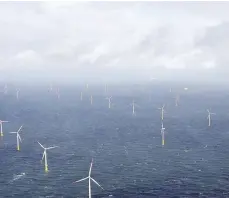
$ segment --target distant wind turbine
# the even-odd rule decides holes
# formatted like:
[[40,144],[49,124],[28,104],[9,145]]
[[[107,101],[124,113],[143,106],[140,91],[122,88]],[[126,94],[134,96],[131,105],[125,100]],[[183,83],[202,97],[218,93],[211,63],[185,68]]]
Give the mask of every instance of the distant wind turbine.
[[80,98],[82,102],[83,99],[83,92],[81,90],[81,93]]
[[48,168],[47,157],[47,150],[54,149],[52,148],[56,148],[59,146],[56,146],[45,148],[42,144],[38,142],[38,143],[44,150],[41,162],[42,162],[44,158],[45,162],[45,172],[48,172]]
[[165,109],[164,111],[165,104],[162,104],[164,105],[160,108],[157,108],[161,110],[161,119],[163,122],[164,116]]
[[162,124],[161,128],[162,142],[162,146],[164,146],[165,142],[165,129],[163,125],[163,121]]
[[60,92],[58,87],[56,91],[57,97],[59,100],[60,98]]
[[207,119],[208,117],[208,125],[210,128],[211,124],[211,115],[215,115],[215,113],[211,113],[209,109],[207,109],[208,114]]
[[50,82],[49,91],[52,92],[53,88],[52,82],[51,84]]
[[72,183],[77,183],[88,179],[89,181],[89,198],[91,198],[92,197],[91,192],[91,181],[92,181],[98,186],[104,190],[100,184],[95,180],[91,177],[91,173],[93,164],[93,158],[90,166],[89,173],[88,177],[78,180]]
[[93,102],[93,96],[91,94],[90,100],[91,106]]
[[105,84],[105,94],[107,94],[107,84]]
[[133,102],[129,105],[132,105],[132,114],[135,115],[136,115],[135,111],[135,107],[140,107],[135,103],[134,99]]
[[19,99],[19,95],[20,89],[17,89],[16,91],[16,95],[17,101]]
[[108,107],[110,110],[111,106],[111,102],[112,96],[105,98],[108,99]]
[[4,94],[6,95],[8,91],[8,87],[7,84],[5,84],[4,89]]
[[11,134],[16,133],[17,135],[16,137],[17,141],[17,150],[19,151],[20,150],[20,146],[19,141],[22,142],[21,138],[19,134],[19,133],[21,130],[23,126],[24,125],[22,125],[17,132],[10,132],[8,133],[13,133]]
[[178,103],[180,99],[180,96],[178,94],[175,98],[175,105],[178,106]]
[[0,125],[1,131],[0,132],[0,136],[3,137],[3,123],[7,123],[9,121],[4,121],[0,120]]

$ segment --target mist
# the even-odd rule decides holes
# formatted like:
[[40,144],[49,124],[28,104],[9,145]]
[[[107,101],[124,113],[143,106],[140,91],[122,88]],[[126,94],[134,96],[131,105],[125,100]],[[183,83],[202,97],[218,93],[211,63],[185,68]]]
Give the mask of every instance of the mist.
[[209,82],[216,83],[220,82],[227,83],[229,71],[228,66],[229,60],[228,56],[229,40],[228,36],[229,32],[229,2],[0,2],[0,13],[0,77],[2,82],[46,82],[81,83],[85,82],[96,83],[126,83],[149,82],[151,78],[161,81],[172,81]]

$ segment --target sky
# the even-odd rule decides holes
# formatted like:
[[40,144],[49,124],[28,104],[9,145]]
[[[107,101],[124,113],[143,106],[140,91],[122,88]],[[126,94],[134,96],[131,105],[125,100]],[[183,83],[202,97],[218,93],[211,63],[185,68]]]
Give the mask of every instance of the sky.
[[5,81],[9,80],[26,79],[34,81],[46,80],[51,81],[55,80],[62,81],[74,80],[79,81],[130,81],[147,80],[151,78],[175,80],[179,79],[202,80],[227,80],[229,73],[229,2],[119,2],[58,2],[49,1],[45,2],[0,2],[0,77]]

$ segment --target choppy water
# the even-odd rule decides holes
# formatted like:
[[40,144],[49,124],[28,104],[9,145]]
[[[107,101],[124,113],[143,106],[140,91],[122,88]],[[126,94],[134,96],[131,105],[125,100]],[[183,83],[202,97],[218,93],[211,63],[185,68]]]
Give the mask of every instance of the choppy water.
[[[109,91],[113,98],[113,103],[112,109],[108,109],[108,102],[105,98],[103,87],[89,88],[80,102],[80,89],[76,87],[60,87],[61,95],[59,101],[53,93],[49,93],[46,87],[22,88],[18,102],[14,93],[9,91],[8,95],[0,94],[0,119],[11,121],[3,126],[4,136],[0,143],[0,197],[6,197],[88,197],[88,182],[71,184],[76,180],[87,176],[92,156],[94,160],[92,172],[92,177],[102,185],[104,191],[93,184],[92,191],[93,197],[135,198],[166,197],[229,197],[229,183],[228,179],[229,169],[229,92],[222,89],[218,90],[204,89],[200,92],[198,87],[193,87],[187,92],[178,88],[170,94],[167,87],[162,85],[155,87],[112,87]],[[36,141],[48,146],[58,145],[60,147],[48,151],[49,174],[44,173],[44,166],[40,162],[43,151]],[[164,149],[161,147],[160,120],[160,110],[157,108],[166,103],[164,123],[166,129]],[[16,152],[16,135],[7,133],[16,130],[24,123],[21,134],[22,139],[21,152]],[[206,108],[211,108],[216,115],[212,115],[212,126],[208,128]],[[136,116],[132,116],[131,104],[133,97],[139,106],[136,110]],[[174,98],[177,92],[180,96],[179,106],[175,107]],[[94,96],[92,107],[90,103],[90,93]]]

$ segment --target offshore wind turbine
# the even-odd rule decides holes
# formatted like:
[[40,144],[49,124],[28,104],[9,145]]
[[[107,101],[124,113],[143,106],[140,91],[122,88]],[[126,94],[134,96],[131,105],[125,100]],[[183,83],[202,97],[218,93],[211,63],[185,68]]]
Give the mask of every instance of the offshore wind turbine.
[[60,92],[58,87],[56,91],[57,96],[58,100],[60,97]]
[[19,95],[20,89],[16,89],[16,95],[17,101],[19,99]]
[[53,88],[53,84],[51,83],[50,82],[49,91],[50,92],[52,92]]
[[165,129],[163,125],[163,121],[162,124],[161,128],[162,142],[162,146],[164,146],[165,142]]
[[160,108],[157,108],[161,110],[161,119],[163,122],[164,116],[165,109],[164,111],[165,104],[162,104],[164,105]]
[[3,123],[7,123],[9,121],[4,121],[0,120],[0,125],[1,131],[0,132],[0,136],[3,137]]
[[90,100],[91,106],[93,102],[93,96],[91,94]]
[[211,115],[215,115],[215,113],[211,113],[209,109],[207,109],[208,115],[207,117],[208,121],[208,125],[210,128],[211,124]]
[[110,110],[111,106],[111,102],[112,96],[105,98],[108,99],[108,107]]
[[178,94],[175,98],[175,105],[178,106],[178,103],[180,99],[180,96]]
[[107,94],[107,84],[105,84],[105,94]]
[[4,88],[4,94],[6,95],[8,91],[7,83],[6,85],[5,83]]
[[17,132],[8,132],[11,133],[16,133],[17,135],[16,137],[17,141],[17,148],[18,152],[20,149],[20,145],[19,141],[22,142],[21,138],[19,134],[19,133],[21,130],[23,126],[24,125],[22,125]]
[[44,150],[41,162],[42,162],[44,158],[45,162],[45,172],[48,172],[48,168],[47,157],[47,150],[54,149],[52,148],[56,148],[59,146],[56,146],[45,148],[42,144],[38,142],[38,143]]
[[90,166],[90,167],[88,176],[82,179],[78,180],[72,183],[77,183],[88,179],[89,183],[89,198],[91,198],[92,197],[91,192],[91,181],[92,181],[98,186],[104,190],[100,184],[95,180],[91,177],[91,173],[93,164],[93,158]]
[[135,115],[136,115],[135,111],[135,107],[138,106],[135,102],[134,99],[133,102],[129,105],[132,105],[132,114]]

